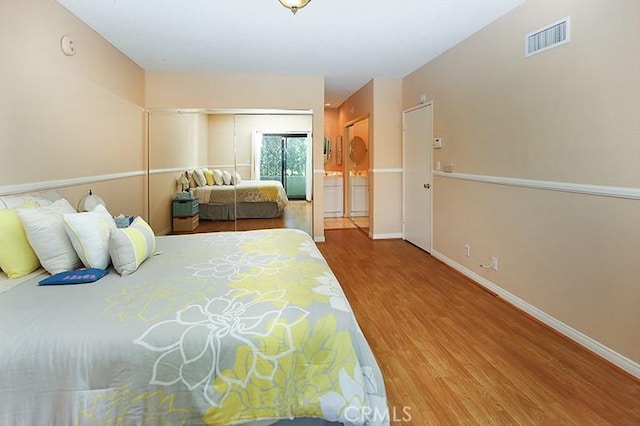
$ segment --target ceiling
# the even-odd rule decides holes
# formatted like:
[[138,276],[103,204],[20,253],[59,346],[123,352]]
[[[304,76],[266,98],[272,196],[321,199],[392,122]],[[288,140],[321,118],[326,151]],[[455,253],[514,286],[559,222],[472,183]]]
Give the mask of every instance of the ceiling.
[[145,70],[154,71],[170,71],[325,76],[325,101],[336,107],[374,77],[403,77],[524,2],[519,0],[314,0],[295,15],[273,0],[57,0],[65,7]]

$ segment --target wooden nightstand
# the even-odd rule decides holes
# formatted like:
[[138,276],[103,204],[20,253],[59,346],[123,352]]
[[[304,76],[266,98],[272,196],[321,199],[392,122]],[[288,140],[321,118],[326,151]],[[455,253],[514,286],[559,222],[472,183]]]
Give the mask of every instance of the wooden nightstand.
[[197,199],[174,199],[172,203],[172,216],[173,220],[172,226],[173,232],[185,232],[192,231],[198,227],[199,223],[199,203]]

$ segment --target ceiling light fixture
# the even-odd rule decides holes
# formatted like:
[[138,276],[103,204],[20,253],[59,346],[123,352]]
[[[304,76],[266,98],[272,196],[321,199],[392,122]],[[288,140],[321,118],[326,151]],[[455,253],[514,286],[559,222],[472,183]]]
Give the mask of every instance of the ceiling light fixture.
[[311,0],[279,0],[282,5],[287,8],[291,10],[294,15],[298,10],[303,8],[309,4]]

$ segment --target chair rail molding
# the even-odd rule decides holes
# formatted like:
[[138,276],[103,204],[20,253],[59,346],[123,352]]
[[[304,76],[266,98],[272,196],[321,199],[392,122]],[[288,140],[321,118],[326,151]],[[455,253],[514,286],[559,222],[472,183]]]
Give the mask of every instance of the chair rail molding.
[[581,194],[619,198],[640,200],[640,188],[609,186],[550,181],[525,179],[495,176],[445,172],[433,170],[433,176],[494,184],[537,189],[575,193]]
[[37,191],[48,190],[93,183],[141,176],[145,176],[148,172],[145,170],[138,171],[135,171],[100,175],[47,181],[33,182],[20,184],[0,186],[0,195],[9,195]]

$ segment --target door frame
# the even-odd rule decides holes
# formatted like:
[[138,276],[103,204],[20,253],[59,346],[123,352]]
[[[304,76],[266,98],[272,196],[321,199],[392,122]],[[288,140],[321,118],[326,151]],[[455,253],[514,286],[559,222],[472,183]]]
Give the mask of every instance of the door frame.
[[[433,101],[429,101],[429,102],[412,107],[402,111],[402,145],[403,151],[402,155],[403,167],[403,187],[402,216],[402,239],[406,241],[406,187],[407,189],[406,180],[407,176],[406,167],[406,134],[405,130],[406,120],[406,114],[420,109],[426,107],[431,107],[431,127],[430,125],[431,134],[427,135],[432,142],[433,140]],[[433,179],[433,146],[431,142],[431,163],[429,166],[429,174],[431,186],[429,193],[430,201],[429,205],[430,223],[429,222],[430,230],[429,244],[432,252],[434,250],[433,245],[433,191],[435,187]]]
[[[372,170],[371,157],[371,136],[372,132],[371,125],[371,118],[369,113],[366,113],[355,118],[347,122],[343,125],[345,159],[343,163],[344,172],[343,173],[343,184],[344,186],[343,191],[344,195],[343,200],[343,208],[344,210],[343,217],[347,218],[351,218],[351,196],[350,192],[351,184],[351,177],[349,174],[349,163],[350,159],[348,154],[349,140],[348,136],[351,128],[358,123],[367,120],[367,160],[369,165],[368,170]],[[369,214],[368,212],[370,231],[372,228],[373,209],[371,192],[369,192]],[[371,173],[369,173],[369,191],[371,191]]]

